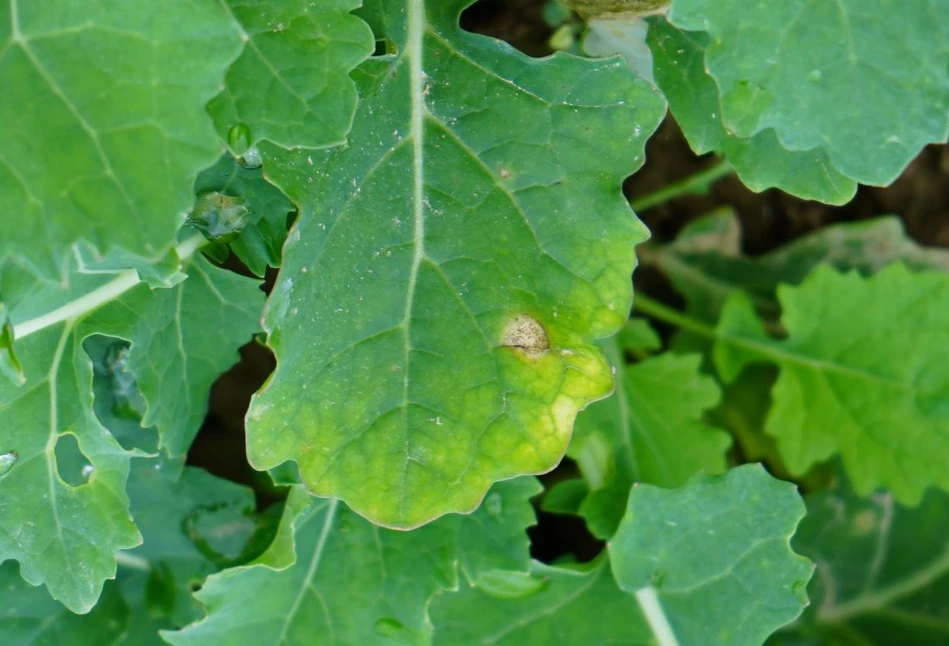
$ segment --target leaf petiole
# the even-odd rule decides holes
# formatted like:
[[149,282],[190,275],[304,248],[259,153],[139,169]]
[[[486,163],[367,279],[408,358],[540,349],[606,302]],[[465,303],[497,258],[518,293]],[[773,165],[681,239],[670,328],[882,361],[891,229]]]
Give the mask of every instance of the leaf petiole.
[[640,213],[684,195],[699,194],[706,194],[712,185],[735,171],[733,167],[726,159],[722,159],[713,165],[680,181],[666,186],[654,192],[631,201],[631,207],[635,213]]
[[[48,327],[79,317],[117,298],[142,282],[137,270],[131,269],[118,273],[114,279],[99,287],[50,312],[14,325],[13,330],[13,340],[19,340]],[[203,236],[197,235],[186,239],[178,245],[175,250],[180,260],[188,259],[207,242]]]

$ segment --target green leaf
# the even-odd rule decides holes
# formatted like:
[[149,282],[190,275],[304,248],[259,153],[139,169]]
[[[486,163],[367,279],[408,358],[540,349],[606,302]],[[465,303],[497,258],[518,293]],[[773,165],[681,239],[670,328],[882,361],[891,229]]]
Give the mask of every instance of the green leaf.
[[72,646],[100,646],[104,644],[118,644],[129,618],[129,610],[119,591],[117,583],[110,582],[105,588],[98,604],[89,614],[77,615],[70,612],[50,597],[45,589],[29,585],[20,577],[15,562],[0,563],[0,632],[3,636],[5,646],[53,646],[61,644]]
[[201,616],[201,607],[191,596],[192,586],[203,582],[207,576],[223,567],[244,563],[257,556],[264,546],[259,546],[257,536],[265,528],[257,517],[253,492],[246,487],[215,477],[201,469],[183,466],[183,458],[172,460],[162,458],[134,459],[128,484],[131,512],[144,540],[140,546],[122,555],[125,562],[139,559],[149,564],[151,589],[146,591],[145,598],[159,594],[163,599],[163,614],[172,623],[165,627],[185,625]]
[[437,646],[489,644],[499,646],[523,646],[529,644],[556,644],[560,646],[588,646],[594,644],[652,645],[656,643],[633,597],[618,589],[606,558],[602,558],[589,569],[566,569],[534,562],[530,575],[533,593],[514,597],[483,586],[467,587],[458,592],[438,595],[432,603],[432,622],[435,628],[433,643]]
[[116,581],[107,582],[98,603],[87,615],[75,615],[51,598],[45,589],[28,585],[19,575],[13,561],[0,565],[0,631],[6,645],[112,645],[147,646],[164,643],[158,635],[159,629],[174,628],[198,617],[200,607],[191,597],[191,586],[202,582],[206,575],[218,569],[214,561],[206,556],[194,531],[196,526],[216,544],[231,542],[244,548],[257,525],[248,515],[254,512],[253,493],[246,488],[212,476],[199,469],[188,467],[182,471],[183,460],[168,460],[164,458],[134,459],[128,486],[132,512],[142,532],[144,543],[133,551],[120,553]]
[[855,273],[841,274],[826,266],[819,267],[798,287],[781,287],[778,292],[787,339],[778,341],[765,334],[748,298],[737,292],[726,303],[718,329],[715,356],[719,372],[730,382],[747,363],[761,361],[777,364],[781,373],[772,391],[773,405],[767,420],[767,431],[778,439],[778,447],[792,475],[802,474],[812,465],[839,453],[857,492],[865,495],[877,487],[887,487],[900,502],[917,503],[928,486],[949,487],[949,474],[944,467],[949,454],[949,443],[943,431],[949,411],[945,404],[949,389],[949,362],[944,341],[949,322],[949,275],[933,272],[913,273],[896,263],[866,279]]
[[932,269],[949,273],[949,253],[942,249],[921,247],[907,236],[901,220],[893,216],[827,226],[775,250],[759,256],[747,256],[742,254],[740,222],[732,211],[723,210],[697,219],[689,223],[672,243],[647,247],[641,250],[642,262],[660,268],[686,300],[688,313],[703,322],[716,323],[723,304],[731,293],[741,290],[748,294],[760,315],[777,319],[779,309],[775,293],[779,284],[797,285],[817,266],[827,263],[841,270],[855,269],[864,274],[872,274],[898,260],[914,269]]
[[284,537],[291,528],[295,539],[296,562],[287,558],[294,552],[285,540],[278,540],[258,564],[231,569],[210,577],[196,597],[207,605],[208,617],[178,632],[164,634],[166,639],[177,646],[213,643],[217,645],[305,643],[320,634],[322,644],[423,643],[430,630],[425,609],[436,591],[457,587],[459,569],[472,582],[486,572],[499,569],[529,569],[526,529],[535,519],[526,499],[540,491],[537,482],[529,477],[497,484],[477,511],[469,516],[449,515],[411,533],[382,529],[356,515],[337,500],[318,500],[308,504],[309,497],[299,486],[292,491],[284,519]]
[[557,643],[567,646],[597,644],[760,644],[770,632],[795,618],[807,603],[803,590],[813,570],[809,562],[791,551],[788,542],[805,509],[791,484],[774,480],[759,466],[746,465],[719,477],[699,477],[673,492],[648,485],[633,485],[627,513],[606,554],[591,565],[561,568],[535,563],[530,575],[510,574],[502,587],[491,579],[437,595],[431,608],[435,644],[486,644],[509,645]]
[[741,0],[675,0],[668,19],[680,29],[707,32],[711,41],[705,54],[705,67],[717,83],[725,128],[740,137],[749,137],[773,128],[781,145],[789,150],[806,151],[823,148],[835,169],[861,183],[885,185],[893,181],[926,144],[944,141],[949,133],[949,5],[948,0],[841,0],[837,2],[786,1],[754,4]]
[[808,512],[793,541],[795,549],[815,561],[818,573],[808,589],[813,604],[796,627],[799,635],[815,637],[820,643],[878,645],[903,643],[923,646],[944,644],[949,638],[945,601],[949,592],[949,556],[944,521],[949,510],[949,496],[943,491],[929,491],[917,508],[908,508],[895,503],[891,494],[879,491],[868,498],[859,498],[842,481],[834,490],[808,498]]
[[224,89],[208,106],[218,131],[235,153],[242,154],[259,141],[265,139],[283,147],[323,148],[343,143],[351,126],[357,100],[356,87],[348,74],[373,53],[373,33],[365,23],[349,13],[360,5],[360,0],[275,0],[263,3],[252,0],[226,0],[223,4],[240,25],[244,49],[228,70]]
[[248,456],[261,471],[294,459],[309,490],[318,495],[342,497],[357,512],[384,526],[411,528],[447,512],[472,510],[493,481],[551,469],[563,456],[576,412],[611,389],[609,367],[592,342],[619,329],[630,308],[634,244],[647,235],[618,190],[624,177],[642,162],[642,144],[663,115],[663,101],[616,60],[590,61],[563,54],[533,60],[502,43],[459,30],[458,15],[468,1],[378,0],[367,5],[399,52],[369,61],[358,72],[361,99],[348,147],[318,155],[302,151],[285,155],[263,146],[269,176],[302,208],[284,251],[284,265],[268,305],[265,324],[279,364],[272,378],[252,402],[248,417]]
[[195,174],[218,156],[221,148],[204,107],[219,89],[226,68],[240,48],[239,32],[218,3],[173,1],[151,6],[114,0],[89,3],[80,10],[69,0],[30,2],[12,1],[0,9],[0,83],[6,98],[0,106],[4,134],[0,139],[0,211],[7,218],[0,241],[0,267],[8,256],[17,256],[43,276],[58,277],[66,270],[68,248],[78,241],[94,244],[100,254],[118,250],[154,261],[169,250],[190,203]]
[[804,590],[814,566],[791,550],[788,542],[805,510],[794,486],[771,478],[760,465],[744,465],[718,477],[698,476],[680,490],[669,491],[645,484],[632,488],[626,514],[609,547],[612,569],[621,588],[634,594],[656,635],[671,633],[677,639],[660,643],[699,644],[760,644],[774,630],[798,617],[807,602]]
[[844,204],[854,196],[858,183],[834,169],[822,147],[806,150],[790,150],[784,147],[772,128],[745,137],[737,136],[723,122],[718,87],[705,68],[705,55],[709,40],[707,34],[682,32],[663,20],[655,19],[650,25],[648,41],[653,54],[655,79],[670,105],[670,109],[693,150],[698,154],[714,151],[722,153],[732,165],[744,184],[757,193],[773,186],[802,198],[818,200],[832,204]]
[[247,212],[246,224],[235,232],[236,237],[229,242],[230,248],[253,274],[263,276],[268,266],[279,267],[281,263],[281,250],[287,235],[288,219],[296,209],[283,193],[264,178],[262,168],[249,169],[244,167],[230,154],[224,154],[213,167],[201,172],[195,183],[195,194],[202,195],[213,192],[240,199]]
[[703,413],[718,403],[721,394],[714,380],[699,373],[701,357],[695,354],[681,356],[668,353],[627,366],[621,348],[613,339],[602,344],[607,357],[616,368],[617,391],[611,398],[594,404],[578,416],[574,437],[567,454],[576,461],[591,491],[579,508],[592,533],[602,539],[612,536],[626,508],[628,492],[635,481],[667,487],[678,487],[698,472],[719,473],[726,469],[726,452],[731,442],[728,434],[703,422]]
[[0,527],[0,560],[19,560],[23,577],[33,586],[44,582],[54,597],[76,612],[88,611],[98,597],[104,580],[115,574],[115,551],[139,545],[140,538],[129,514],[125,488],[131,456],[103,426],[95,414],[93,398],[93,365],[83,346],[91,336],[106,335],[132,343],[130,350],[115,361],[133,377],[149,405],[142,424],[157,426],[164,446],[183,454],[203,418],[210,383],[234,360],[236,348],[250,337],[257,325],[255,309],[262,297],[254,282],[211,266],[199,257],[186,266],[192,277],[173,288],[153,290],[139,282],[134,271],[103,275],[74,273],[68,286],[38,280],[10,265],[2,276],[26,381],[21,387],[0,381],[0,413],[5,427],[0,453],[13,457],[0,478]]

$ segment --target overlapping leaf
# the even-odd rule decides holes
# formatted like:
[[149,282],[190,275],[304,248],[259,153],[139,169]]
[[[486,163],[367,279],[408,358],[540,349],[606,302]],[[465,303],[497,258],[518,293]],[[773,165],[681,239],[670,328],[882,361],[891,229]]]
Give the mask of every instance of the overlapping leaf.
[[[198,219],[203,226],[198,227],[223,244],[227,242],[231,251],[257,276],[264,276],[267,266],[279,267],[281,263],[281,249],[287,235],[288,221],[295,209],[283,193],[264,179],[262,168],[246,168],[231,155],[225,153],[214,166],[203,171],[198,177],[195,184],[195,193],[199,196],[211,194],[219,197],[219,203],[227,201],[241,210],[236,222],[221,222],[221,208],[204,214],[192,213],[192,222]],[[223,249],[219,257],[226,260],[227,250]],[[219,233],[208,232],[209,226]]]
[[612,568],[621,588],[635,594],[651,627],[658,632],[668,627],[681,644],[760,644],[774,630],[798,617],[807,602],[804,589],[814,567],[790,549],[789,540],[804,513],[804,506],[793,485],[775,480],[759,465],[744,465],[718,477],[699,476],[678,491],[667,491],[648,485],[633,487],[625,518],[609,546]]
[[535,562],[522,594],[505,594],[481,587],[467,587],[456,593],[440,595],[432,603],[432,621],[435,627],[433,643],[437,646],[453,646],[458,644],[512,646],[552,643],[565,646],[585,646],[591,644],[620,644],[632,646],[647,646],[656,642],[634,598],[619,589],[609,567],[609,559],[601,558],[593,567],[586,569],[568,569]]
[[[298,486],[291,495],[284,518],[283,536],[258,563],[212,576],[196,596],[208,606],[208,617],[179,632],[164,634],[176,646],[212,643],[220,645],[253,643],[274,645],[311,643],[317,634],[323,644],[425,643],[430,630],[426,613],[428,602],[437,591],[457,587],[459,570],[472,581],[491,569],[528,569],[526,526],[533,524],[533,512],[526,499],[540,490],[535,480],[526,478],[497,484],[481,507],[470,516],[447,515],[427,526],[408,533],[379,528],[356,515],[337,500],[320,500],[310,503],[308,495]],[[294,535],[296,558],[293,547],[285,538]]]
[[842,270],[855,269],[864,274],[873,274],[897,260],[914,269],[932,269],[949,273],[949,255],[942,249],[922,247],[908,237],[900,220],[895,217],[882,217],[870,220],[830,225],[761,256],[747,256],[742,254],[740,223],[732,211],[720,211],[695,220],[685,227],[671,244],[651,246],[640,251],[643,263],[659,267],[686,300],[688,314],[704,322],[717,322],[722,305],[731,293],[741,290],[748,294],[760,315],[775,319],[780,312],[775,294],[779,284],[797,285],[818,265],[825,263]]
[[949,488],[949,474],[944,467],[949,454],[949,438],[943,433],[949,412],[945,405],[949,392],[949,357],[945,340],[949,322],[949,275],[933,272],[912,273],[901,264],[894,264],[872,277],[864,278],[855,273],[842,274],[822,265],[798,287],[778,289],[787,340],[774,340],[763,330],[747,297],[737,292],[726,303],[717,332],[716,362],[723,376],[730,381],[749,362],[764,361],[778,365],[781,374],[772,391],[773,405],[767,420],[767,431],[776,436],[782,456],[792,474],[802,474],[812,465],[839,452],[856,491],[865,494],[880,486],[890,489],[898,500],[915,504],[929,485]]
[[116,581],[106,583],[98,603],[87,615],[76,615],[50,597],[44,588],[31,586],[23,581],[12,561],[0,565],[0,631],[5,643],[14,646],[68,644],[98,646],[102,644],[144,646],[164,643],[158,635],[159,630],[179,626],[197,617],[190,588],[219,566],[208,554],[209,546],[246,552],[254,546],[247,543],[259,526],[253,518],[254,507],[253,494],[247,489],[190,467],[181,470],[181,460],[136,458],[129,481],[129,494],[132,513],[142,532],[144,543],[133,551],[122,554]]
[[842,482],[832,491],[808,499],[808,512],[794,539],[794,547],[817,563],[817,574],[808,589],[812,604],[800,623],[774,640],[774,644],[795,644],[800,639],[816,643],[883,645],[902,643],[924,646],[944,644],[949,636],[949,560],[944,520],[949,509],[949,495],[940,491],[929,491],[918,507],[908,508],[897,504],[889,493],[878,492],[867,498],[856,497]]
[[221,148],[204,107],[218,90],[228,65],[240,49],[239,31],[218,3],[177,1],[158,4],[105,1],[78,6],[67,0],[28,2],[14,0],[0,7],[0,83],[5,97],[0,103],[0,211],[3,215],[0,262],[12,254],[49,277],[66,269],[66,250],[78,240],[87,241],[103,253],[113,249],[156,260],[168,250],[192,200],[191,186],[197,171],[215,160]]
[[701,421],[703,413],[717,404],[720,396],[719,389],[714,380],[699,373],[700,356],[665,354],[626,366],[622,347],[611,339],[602,344],[607,357],[616,368],[616,391],[611,398],[594,404],[578,416],[575,437],[567,453],[578,463],[591,491],[579,508],[592,532],[603,539],[612,536],[625,510],[630,487],[635,481],[667,487],[678,487],[698,472],[717,473],[726,468],[725,452],[730,444],[728,434]]
[[630,493],[626,516],[609,546],[609,555],[588,566],[564,568],[535,564],[529,577],[521,577],[519,585],[500,588],[480,582],[456,592],[438,595],[432,605],[435,644],[519,644],[551,643],[580,646],[590,644],[759,644],[774,630],[798,616],[805,604],[804,588],[813,568],[808,561],[790,550],[789,539],[805,510],[792,485],[772,479],[760,466],[742,466],[724,476],[695,478],[679,490],[665,490],[649,485],[635,485]]
[[944,141],[949,133],[949,5],[946,0],[841,0],[837,2],[786,1],[754,4],[739,0],[675,0],[669,15],[670,22],[682,29],[707,32],[710,38],[704,65],[718,86],[723,121],[727,130],[745,138],[773,129],[782,147],[795,151],[811,151],[821,147],[837,171],[861,183],[884,185],[892,182],[925,144]]
[[850,200],[856,192],[856,182],[835,170],[823,149],[791,150],[784,147],[771,128],[743,137],[735,134],[724,125],[718,87],[705,69],[705,55],[709,39],[705,33],[684,33],[662,19],[655,19],[649,29],[649,44],[653,54],[655,79],[669,103],[671,111],[693,150],[699,154],[715,151],[725,155],[745,185],[755,191],[776,187],[797,196],[839,205]]
[[347,148],[322,154],[304,152],[275,158],[263,148],[269,175],[302,209],[284,251],[284,265],[269,304],[265,324],[279,363],[275,375],[252,403],[248,418],[248,453],[254,467],[268,469],[289,460],[297,461],[307,488],[320,495],[339,496],[360,513],[387,526],[413,527],[447,512],[474,509],[492,481],[551,468],[564,453],[576,411],[610,390],[609,367],[591,341],[617,330],[628,313],[634,244],[646,235],[620,196],[619,183],[641,160],[643,142],[662,116],[663,101],[616,60],[588,61],[565,55],[532,60],[501,43],[460,31],[457,17],[466,2],[376,0],[365,7],[371,23],[399,52],[369,62],[359,69],[360,106]]
[[115,551],[137,545],[141,539],[129,515],[125,488],[130,456],[100,422],[93,408],[93,366],[83,346],[92,335],[106,335],[132,343],[127,355],[118,355],[116,368],[132,376],[149,404],[143,425],[157,425],[163,444],[179,454],[186,449],[203,416],[210,384],[236,356],[235,351],[257,327],[256,312],[262,297],[254,282],[215,268],[199,257],[186,265],[191,277],[172,289],[152,290],[138,282],[134,272],[106,275],[74,274],[67,289],[56,283],[37,283],[32,276],[9,266],[2,279],[11,300],[11,315],[25,377],[23,386],[0,381],[0,418],[3,422],[1,453],[11,458],[0,479],[0,560],[19,560],[22,576],[31,584],[45,583],[53,597],[75,611],[86,612],[98,597],[103,581],[115,573]]
[[370,56],[373,50],[373,35],[365,23],[348,12],[360,6],[360,0],[276,0],[264,3],[253,0],[227,0],[223,3],[239,24],[244,45],[242,53],[227,72],[224,90],[208,105],[217,129],[236,153],[243,154],[259,140],[265,139],[284,147],[322,148],[343,143],[352,121],[357,99],[356,89],[349,75],[351,70]]

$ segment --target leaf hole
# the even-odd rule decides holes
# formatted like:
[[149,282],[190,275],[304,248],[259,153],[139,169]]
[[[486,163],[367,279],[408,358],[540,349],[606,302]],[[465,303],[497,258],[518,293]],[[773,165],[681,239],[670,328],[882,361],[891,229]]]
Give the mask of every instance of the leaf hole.
[[460,21],[462,28],[468,31],[485,35],[504,41],[529,56],[540,57],[548,55],[553,51],[550,45],[550,39],[555,29],[546,18],[544,8],[547,3],[543,0],[479,0],[464,11]]
[[82,451],[74,434],[64,432],[57,440],[55,448],[55,456],[57,471],[61,479],[70,486],[78,487],[87,483],[94,471],[91,461]]
[[375,49],[373,55],[377,57],[397,55],[399,51],[398,46],[391,38],[386,37],[375,40]]
[[93,375],[94,411],[101,424],[107,428],[125,450],[139,449],[151,453],[158,450],[158,435],[155,427],[143,428],[140,424],[147,407],[146,401],[139,391],[135,378],[128,370],[130,343],[124,340],[103,335],[92,335],[83,342],[83,348],[93,364]]

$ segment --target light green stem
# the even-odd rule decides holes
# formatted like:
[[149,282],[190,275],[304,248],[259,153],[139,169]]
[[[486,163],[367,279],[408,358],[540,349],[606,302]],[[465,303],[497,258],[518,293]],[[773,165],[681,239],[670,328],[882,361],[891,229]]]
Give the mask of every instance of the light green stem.
[[631,206],[634,211],[639,213],[684,195],[699,194],[705,194],[713,184],[734,172],[732,165],[726,160],[722,159],[714,165],[682,180],[664,187],[659,190],[632,201]]
[[[41,330],[62,322],[75,319],[117,298],[140,283],[141,279],[136,270],[130,269],[118,273],[114,279],[94,290],[80,296],[60,307],[47,313],[14,325],[13,332],[14,340],[19,340]],[[176,247],[176,251],[181,261],[189,258],[207,242],[203,236],[194,236],[185,240]]]
[[637,292],[634,297],[634,308],[640,312],[656,319],[695,333],[708,339],[715,340],[720,338],[714,327],[706,324],[641,293]]

